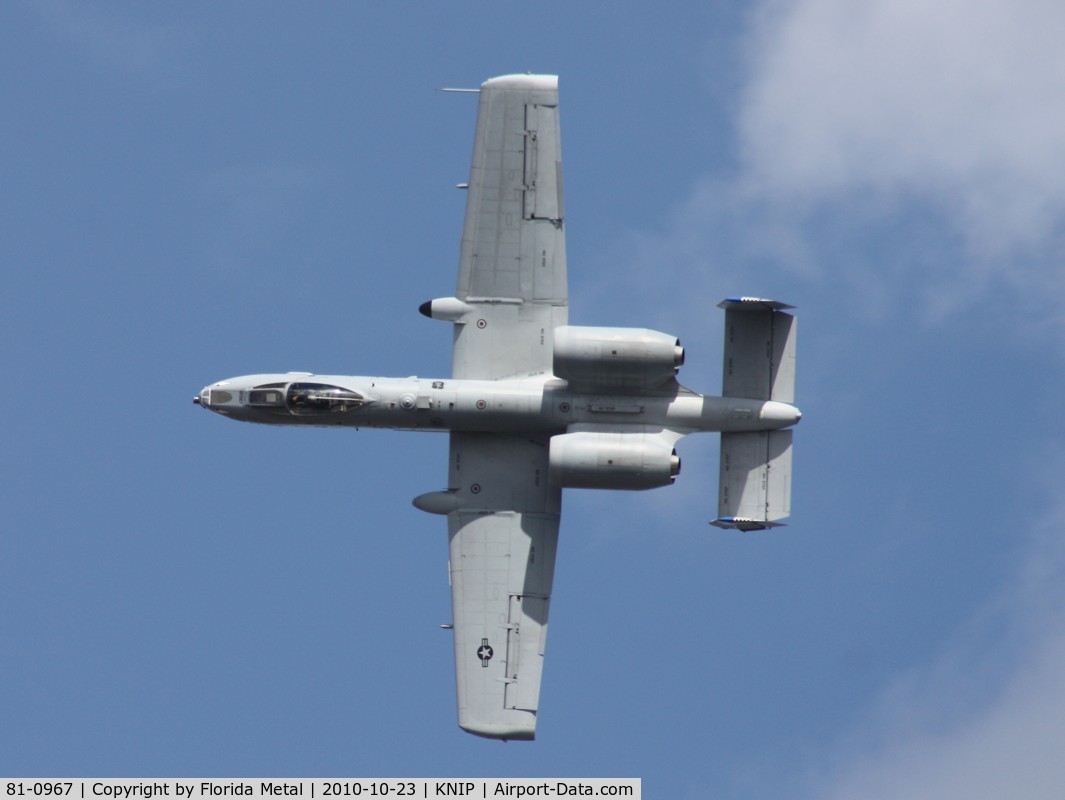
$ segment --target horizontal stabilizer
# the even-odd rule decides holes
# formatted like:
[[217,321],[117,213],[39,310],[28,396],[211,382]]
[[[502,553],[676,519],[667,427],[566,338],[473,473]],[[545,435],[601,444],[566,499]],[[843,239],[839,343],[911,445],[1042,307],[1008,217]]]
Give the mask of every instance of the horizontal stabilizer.
[[790,504],[792,461],[792,430],[777,430],[755,432],[723,433],[721,437],[721,451],[718,518],[710,523],[720,528],[746,530],[760,530],[783,525],[780,521],[790,515]]
[[782,310],[794,307],[777,301],[747,297],[727,299],[718,305],[726,311],[722,396],[738,397],[794,403],[796,331],[795,316]]

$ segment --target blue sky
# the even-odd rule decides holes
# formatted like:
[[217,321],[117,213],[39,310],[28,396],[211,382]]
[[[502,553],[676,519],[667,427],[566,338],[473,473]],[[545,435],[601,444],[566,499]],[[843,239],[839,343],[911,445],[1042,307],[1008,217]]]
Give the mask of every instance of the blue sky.
[[[636,776],[652,798],[1050,797],[1065,784],[1065,623],[1061,418],[1065,227],[1064,11],[1054,2],[780,1],[571,8],[572,4],[357,4],[8,2],[0,13],[0,238],[5,430],[0,455],[0,775]],[[503,745],[466,736],[455,725],[444,532],[441,521],[411,508],[414,495],[445,486],[446,439],[426,434],[268,429],[229,423],[190,404],[202,385],[233,375],[267,371],[446,376],[451,334],[415,312],[423,300],[452,293],[473,127],[475,100],[434,91],[525,70],[560,74],[572,322],[651,327],[679,335],[688,350],[683,382],[709,394],[720,388],[721,297],[740,293],[776,297],[799,306],[798,428],[792,525],[769,535],[728,534],[706,526],[716,506],[717,439],[682,440],[683,473],[676,486],[649,493],[567,493],[537,743]]]

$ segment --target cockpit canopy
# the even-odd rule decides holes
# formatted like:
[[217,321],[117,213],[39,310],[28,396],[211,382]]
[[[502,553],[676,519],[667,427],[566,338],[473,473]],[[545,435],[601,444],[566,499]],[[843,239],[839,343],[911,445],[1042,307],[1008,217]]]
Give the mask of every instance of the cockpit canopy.
[[248,405],[266,411],[306,416],[341,413],[358,408],[363,404],[364,398],[359,394],[351,390],[326,384],[303,382],[283,383],[262,384],[248,391]]

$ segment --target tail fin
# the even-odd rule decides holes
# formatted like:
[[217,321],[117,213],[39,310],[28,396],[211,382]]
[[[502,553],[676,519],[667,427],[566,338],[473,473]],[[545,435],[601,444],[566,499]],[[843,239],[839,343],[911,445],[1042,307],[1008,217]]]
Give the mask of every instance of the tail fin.
[[[776,301],[746,297],[726,299],[718,306],[726,310],[726,324],[722,396],[794,403],[796,328],[794,316],[783,311],[793,307]],[[792,460],[792,430],[722,433],[718,517],[712,524],[718,527],[745,530],[759,530],[782,525],[780,520],[790,515]]]

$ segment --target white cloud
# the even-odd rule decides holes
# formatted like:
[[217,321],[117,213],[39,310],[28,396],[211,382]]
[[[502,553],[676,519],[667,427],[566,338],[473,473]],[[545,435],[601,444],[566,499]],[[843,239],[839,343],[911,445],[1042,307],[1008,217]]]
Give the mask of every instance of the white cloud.
[[[836,766],[811,783],[810,796],[825,800],[860,797],[869,800],[883,798],[980,800],[1005,797],[1058,798],[1065,783],[1065,697],[1065,610],[1062,594],[1065,554],[1061,533],[1065,525],[1065,512],[1058,511],[1041,528],[1026,565],[994,608],[985,611],[938,662],[911,674],[885,692],[880,710],[839,747]],[[1007,632],[988,636],[987,629],[1001,626]]]
[[838,200],[869,194],[882,198],[917,197],[934,202],[960,231],[973,252],[1009,253],[1043,245],[1065,218],[1065,105],[1060,101],[1065,94],[1065,5],[1041,0],[991,0],[985,2],[902,0],[798,0],[768,4],[759,18],[750,53],[750,75],[740,126],[746,177],[753,191],[787,202]]
[[737,159],[732,176],[704,178],[655,234],[629,237],[624,252],[640,276],[652,267],[667,286],[683,285],[702,295],[690,276],[697,275],[716,290],[803,295],[796,280],[870,322],[896,315],[901,307],[932,323],[978,306],[986,317],[1020,301],[1027,313],[1007,320],[1022,336],[1045,337],[1048,329],[1062,329],[1059,307],[1065,296],[1065,52],[1065,5],[1047,0],[989,0],[985,2],[902,0],[765,0],[757,14],[746,47],[746,76],[737,105]]
[[[780,263],[822,261],[838,295],[844,286],[871,295],[918,291],[931,311],[946,314],[968,301],[986,300],[989,288],[1007,286],[1016,296],[1027,292],[1034,315],[1052,321],[1065,292],[1060,265],[1065,237],[1065,85],[1065,5],[1041,0],[990,0],[984,2],[901,0],[786,0],[764,4],[750,42],[748,76],[739,123],[740,165],[737,178],[713,197],[697,196],[683,214],[690,219],[723,203],[749,233],[767,219],[777,232],[774,245],[742,244],[748,257],[760,250]],[[832,750],[832,765],[806,785],[810,795],[821,799],[1057,797],[1065,783],[1065,595],[1064,509],[1042,523],[1024,567],[933,663],[920,666],[885,690],[879,707]],[[819,273],[810,272],[811,283],[828,283]]]
[[[725,291],[777,294],[774,283],[806,282],[813,304],[827,297],[856,314],[890,316],[897,325],[899,296],[919,297],[932,317],[978,303],[986,323],[992,288],[1027,296],[1024,315],[1011,316],[1011,331],[1025,315],[1059,326],[1057,307],[1065,296],[1065,180],[1065,6],[1038,0],[928,3],[915,0],[790,0],[765,5],[749,45],[748,80],[741,94],[737,169],[732,179],[705,178],[659,232],[629,242],[628,255],[642,270],[653,264],[663,292],[685,285],[687,297],[704,298],[708,292],[691,284],[693,274]],[[935,659],[896,679],[865,718],[824,753],[825,768],[807,781],[791,780],[788,788],[819,799],[1056,797],[1065,783],[1065,581],[1065,508],[1044,519],[1023,566]],[[680,318],[707,314],[695,301],[682,304]],[[1018,465],[1027,474],[1059,474],[1051,466]],[[835,328],[839,337],[856,338],[846,319]],[[1033,514],[1022,514],[1016,525],[1031,526]],[[831,335],[823,321],[820,344]],[[1045,496],[1055,497],[1059,488],[1045,487]]]
[[[796,295],[796,279],[868,320],[883,319],[904,305],[931,322],[981,304],[986,315],[990,299],[1024,303],[1026,315],[1009,320],[1010,327],[1031,326],[1027,334],[1046,337],[1045,327],[1062,328],[1058,309],[1065,295],[1065,69],[1065,4],[1040,0],[988,0],[984,2],[904,0],[766,0],[758,14],[746,47],[747,74],[737,106],[737,159],[732,176],[703,178],[656,232],[627,237],[623,255],[639,277],[653,268],[664,286],[688,286],[693,297],[720,290]],[[700,276],[708,287],[692,286],[692,276]]]

